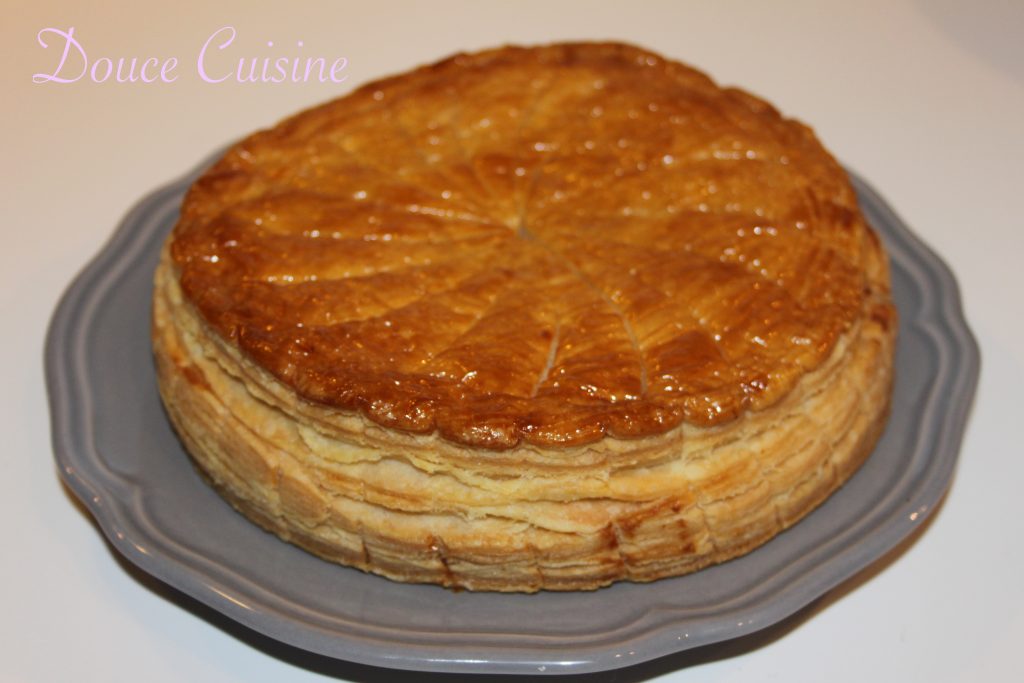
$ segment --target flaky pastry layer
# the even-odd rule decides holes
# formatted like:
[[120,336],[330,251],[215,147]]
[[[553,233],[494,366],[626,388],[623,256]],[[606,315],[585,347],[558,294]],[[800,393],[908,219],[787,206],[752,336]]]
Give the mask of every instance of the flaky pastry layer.
[[598,443],[554,452],[524,445],[509,451],[481,451],[431,436],[404,433],[302,399],[213,333],[182,295],[166,257],[158,272],[154,317],[154,339],[162,395],[172,421],[200,468],[235,507],[268,530],[324,558],[403,581],[433,583],[474,590],[520,591],[593,589],[620,580],[646,581],[687,573],[750,551],[801,518],[847,479],[872,449],[887,414],[893,337],[888,327],[870,317],[847,335],[827,361],[773,408],[712,429],[683,425],[664,435],[638,440],[605,439]]
[[647,581],[686,573],[743,554],[795,523],[846,481],[872,449],[888,414],[896,324],[884,251],[860,213],[846,175],[806,128],[741,91],[719,88],[699,72],[640,49],[617,44],[574,44],[465,54],[364,88],[242,141],[192,187],[155,273],[153,340],[161,394],[174,425],[199,468],[235,507],[266,529],[326,559],[400,580],[479,590],[518,591],[593,589],[620,580]]

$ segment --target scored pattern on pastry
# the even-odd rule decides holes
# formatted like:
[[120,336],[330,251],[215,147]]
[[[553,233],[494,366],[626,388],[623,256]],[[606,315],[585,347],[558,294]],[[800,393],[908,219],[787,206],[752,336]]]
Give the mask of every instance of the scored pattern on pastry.
[[644,51],[620,45],[563,45],[537,49],[513,48],[454,58],[406,75],[368,85],[340,101],[311,110],[240,142],[194,186],[186,201],[171,249],[184,292],[211,326],[305,399],[362,413],[382,425],[486,448],[588,443],[608,434],[623,437],[659,434],[681,423],[713,426],[777,402],[806,373],[822,363],[880,285],[882,273],[846,177],[809,131],[746,93],[720,89],[702,74]]
[[748,552],[803,517],[850,477],[874,446],[888,414],[896,327],[884,250],[862,217],[845,174],[807,129],[742,91],[719,88],[698,72],[637,48],[615,44],[571,44],[465,54],[363,88],[240,141],[192,186],[156,269],[152,338],[160,389],[169,417],[200,470],[235,507],[264,528],[326,559],[401,580],[480,590],[519,591],[592,589],[620,580],[647,581],[691,572]]

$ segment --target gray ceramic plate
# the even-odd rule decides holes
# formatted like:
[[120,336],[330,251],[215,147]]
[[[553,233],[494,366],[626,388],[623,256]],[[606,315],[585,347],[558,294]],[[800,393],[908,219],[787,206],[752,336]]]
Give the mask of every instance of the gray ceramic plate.
[[258,632],[306,650],[348,661],[396,668],[449,672],[578,673],[611,669],[747,634],[784,619],[879,558],[920,524],[942,497],[950,482],[978,373],[979,353],[962,316],[957,286],[947,267],[919,241],[865,183],[854,179],[865,211],[892,254],[895,295],[901,318],[894,406],[888,429],[869,461],[840,491],[798,525],[747,556],[695,574],[645,585],[621,584],[592,593],[517,595],[456,593],[430,586],[404,585],[323,562],[268,535],[239,516],[200,479],[167,422],[155,386],[149,339],[151,280],[161,242],[176,219],[179,203],[194,174],[143,199],[126,217],[108,244],[73,282],[54,313],[45,354],[55,455],[65,481],[90,510],[114,546],[142,569]]

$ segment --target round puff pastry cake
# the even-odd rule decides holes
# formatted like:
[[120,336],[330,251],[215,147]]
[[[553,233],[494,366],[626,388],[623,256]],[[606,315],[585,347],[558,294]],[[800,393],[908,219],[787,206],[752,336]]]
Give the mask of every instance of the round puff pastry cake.
[[378,82],[250,136],[233,147],[191,187],[156,274],[153,338],[161,392],[169,415],[200,470],[237,509],[266,529],[324,558],[399,580],[478,590],[517,591],[592,589],[619,580],[647,581],[689,572],[746,553],[802,518],[848,478],[872,449],[887,417],[896,326],[885,253],[863,218],[846,175],[808,129],[743,91],[721,88],[693,69],[630,45],[586,43],[500,49],[461,55]]

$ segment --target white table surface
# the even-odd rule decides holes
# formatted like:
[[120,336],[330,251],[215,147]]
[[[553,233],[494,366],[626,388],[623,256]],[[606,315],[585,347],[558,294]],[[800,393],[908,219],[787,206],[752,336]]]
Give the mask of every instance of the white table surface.
[[[0,681],[169,681],[446,680],[441,676],[411,676],[308,656],[235,626],[124,563],[60,482],[52,459],[41,357],[45,326],[62,289],[100,247],[129,206],[146,192],[176,177],[231,139],[368,80],[458,51],[503,43],[595,38],[630,40],[698,66],[723,83],[740,85],[771,100],[783,111],[811,123],[834,154],[876,186],[912,228],[947,260],[961,283],[966,314],[982,348],[982,377],[952,488],[927,525],[889,556],[782,625],[745,639],[594,677],[598,680],[719,681],[1024,680],[1024,517],[1019,508],[1024,471],[1017,400],[1024,385],[1024,320],[1019,265],[1024,254],[1024,4],[1017,2],[640,2],[350,2],[247,3],[185,0],[169,3],[7,1],[2,34],[3,124],[0,274],[3,467],[0,471],[0,521],[7,542],[0,563]],[[207,84],[195,76],[194,57],[213,30],[235,26],[239,56],[277,55],[265,46],[304,44],[305,55],[348,58],[347,83]],[[40,29],[72,27],[92,60],[102,56],[179,57],[179,79],[172,83],[33,83],[32,74],[54,69],[58,57],[35,42]]]

